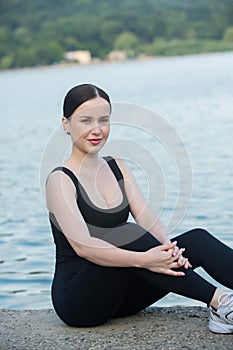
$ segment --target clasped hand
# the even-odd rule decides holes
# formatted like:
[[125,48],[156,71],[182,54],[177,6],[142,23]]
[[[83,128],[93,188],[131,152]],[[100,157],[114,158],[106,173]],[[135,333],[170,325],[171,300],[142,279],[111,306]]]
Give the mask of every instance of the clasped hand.
[[192,267],[187,258],[182,255],[186,248],[177,248],[177,242],[172,242],[174,243],[164,244],[156,247],[149,250],[145,253],[147,256],[145,267],[151,271],[159,273],[167,274],[173,276],[184,276],[185,272],[173,270],[178,268],[182,266],[187,269]]

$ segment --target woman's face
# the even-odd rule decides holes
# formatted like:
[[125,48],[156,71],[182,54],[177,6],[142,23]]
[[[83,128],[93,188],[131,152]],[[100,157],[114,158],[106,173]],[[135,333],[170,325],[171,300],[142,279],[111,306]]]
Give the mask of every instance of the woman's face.
[[110,115],[111,111],[109,103],[104,99],[100,97],[97,97],[87,101],[78,107],[74,112],[70,118],[62,118],[65,129],[69,131],[73,144],[83,152],[88,153],[96,153],[102,148],[106,141],[108,137],[110,130]]

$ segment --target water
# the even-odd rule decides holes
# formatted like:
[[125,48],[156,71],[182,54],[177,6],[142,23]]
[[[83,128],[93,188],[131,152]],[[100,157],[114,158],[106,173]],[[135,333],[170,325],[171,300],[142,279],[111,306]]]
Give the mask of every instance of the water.
[[[146,61],[135,61],[87,66],[57,67],[19,70],[0,73],[1,101],[0,162],[1,180],[0,193],[1,206],[0,221],[0,307],[20,309],[25,308],[51,308],[50,288],[54,267],[54,248],[46,211],[40,191],[39,178],[41,161],[44,148],[55,128],[59,125],[61,113],[61,102],[67,90],[77,83],[91,82],[100,86],[108,91],[114,102],[125,102],[141,105],[160,112],[180,135],[190,157],[193,176],[192,181],[193,186],[191,199],[185,216],[173,230],[171,236],[197,226],[206,228],[215,234],[226,243],[233,247],[232,224],[233,220],[232,207],[233,198],[232,183],[233,174],[232,159],[233,140],[232,136],[233,126],[233,106],[232,102],[233,84],[233,53],[219,53],[205,55],[154,59]],[[178,180],[175,166],[171,167],[171,160],[163,156],[163,152],[153,147],[151,151],[154,157],[159,157],[165,173],[166,191],[165,207],[161,215],[167,225],[176,197]],[[199,305],[193,301],[170,294],[157,305]],[[135,168],[135,174],[144,190],[145,179],[139,170]],[[146,138],[142,140],[147,149],[151,148],[150,140]]]

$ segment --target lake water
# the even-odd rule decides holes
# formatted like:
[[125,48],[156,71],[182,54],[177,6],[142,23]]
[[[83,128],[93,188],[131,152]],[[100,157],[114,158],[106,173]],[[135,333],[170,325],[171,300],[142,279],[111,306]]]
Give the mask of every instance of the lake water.
[[[138,105],[156,111],[170,127],[172,132],[180,136],[180,145],[189,157],[193,178],[187,179],[188,186],[182,188],[184,199],[178,208],[180,217],[169,232],[172,236],[194,227],[204,227],[216,235],[223,241],[233,247],[233,193],[232,189],[233,181],[232,151],[233,147],[233,53],[218,53],[203,55],[153,59],[145,61],[131,61],[119,63],[106,63],[87,66],[79,66],[40,68],[1,72],[0,77],[1,96],[0,169],[1,175],[0,198],[1,202],[0,223],[0,308],[30,309],[51,308],[50,288],[54,267],[54,247],[40,185],[40,170],[46,145],[60,122],[63,98],[68,89],[74,85],[85,82],[91,82],[104,88],[110,95],[114,103]],[[161,216],[166,226],[168,224],[179,193],[179,176],[190,170],[185,162],[178,165],[172,156],[169,148],[152,135],[153,140],[136,125],[131,126],[123,137],[124,129],[113,126],[113,139],[122,138],[125,142],[139,148],[144,147],[157,162],[157,168],[161,182],[154,176],[155,189],[162,187],[160,194],[164,201]],[[146,162],[143,155],[142,161],[135,169],[135,174],[144,192],[147,177],[144,166],[153,178],[153,164]],[[170,294],[156,305],[199,305],[200,303]],[[124,156],[123,148],[119,146],[120,156]],[[153,122],[148,128],[155,129]],[[136,138],[137,142],[131,140],[131,135]],[[117,154],[117,141],[114,145]],[[193,190],[190,195],[190,182]],[[190,196],[189,205],[187,201]]]

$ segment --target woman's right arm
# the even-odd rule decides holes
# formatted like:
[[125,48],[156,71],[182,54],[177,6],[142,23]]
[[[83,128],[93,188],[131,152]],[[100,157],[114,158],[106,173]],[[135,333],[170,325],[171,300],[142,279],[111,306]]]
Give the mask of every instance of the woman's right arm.
[[[163,273],[175,276],[182,276],[184,273],[173,270],[184,264],[180,262],[179,255],[173,258],[171,251],[177,243],[164,244],[151,249],[146,252],[140,252],[128,251],[114,246],[100,239],[90,236],[87,226],[78,208],[76,200],[76,190],[74,184],[68,176],[61,171],[51,173],[47,181],[46,192],[46,198],[48,210],[53,213],[60,228],[65,235],[72,247],[79,256],[99,265],[117,267],[131,267],[146,268],[152,271]],[[182,249],[179,254],[182,255]]]

